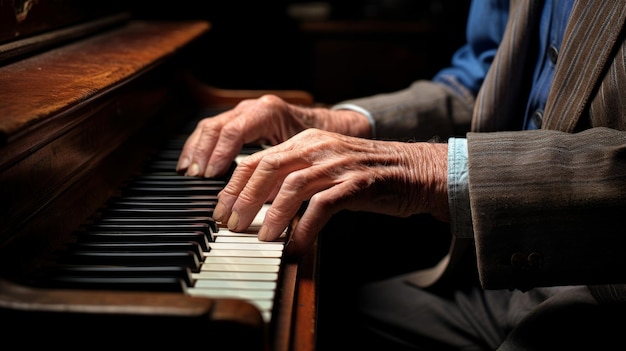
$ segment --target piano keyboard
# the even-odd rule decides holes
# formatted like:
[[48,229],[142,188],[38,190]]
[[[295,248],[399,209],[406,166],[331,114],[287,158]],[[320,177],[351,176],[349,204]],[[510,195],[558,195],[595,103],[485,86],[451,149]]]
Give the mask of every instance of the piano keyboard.
[[[212,219],[217,194],[226,184],[227,179],[207,179],[182,176],[175,174],[175,166],[183,143],[183,139],[174,139],[148,163],[145,172],[132,178],[121,190],[120,195],[113,198],[76,234],[75,241],[59,253],[52,268],[46,271],[44,278],[46,286],[69,288],[181,292],[185,294],[218,298],[239,298],[249,301],[258,308],[266,322],[271,321],[280,276],[284,237],[275,242],[260,242],[256,235],[264,215],[265,208],[261,210],[246,233],[234,233]],[[244,149],[241,158],[257,149]]]

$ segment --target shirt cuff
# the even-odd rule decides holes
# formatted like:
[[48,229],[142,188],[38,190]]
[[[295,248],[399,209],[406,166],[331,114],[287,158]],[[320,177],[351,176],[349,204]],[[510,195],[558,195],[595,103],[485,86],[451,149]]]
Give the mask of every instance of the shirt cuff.
[[357,105],[348,103],[344,103],[346,104],[338,104],[331,107],[331,110],[352,110],[360,113],[366,116],[367,117],[371,128],[372,138],[376,138],[375,120],[374,119],[370,112],[363,108]]
[[463,138],[450,138],[448,141],[448,198],[450,210],[450,221],[452,234],[460,238],[473,238],[473,230],[469,197],[468,155],[467,148],[467,140]]

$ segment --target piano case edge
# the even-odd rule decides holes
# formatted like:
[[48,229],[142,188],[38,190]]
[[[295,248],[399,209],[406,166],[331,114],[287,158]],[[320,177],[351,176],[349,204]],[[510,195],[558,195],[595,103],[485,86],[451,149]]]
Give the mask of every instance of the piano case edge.
[[[263,350],[265,341],[265,327],[263,319],[258,309],[250,303],[238,299],[195,297],[171,293],[157,293],[110,291],[93,291],[31,288],[0,279],[0,315],[4,318],[3,335],[10,337],[12,331],[18,331],[26,329],[43,330],[47,332],[61,332],[65,331],[80,332],[83,337],[93,337],[106,342],[102,337],[109,335],[118,342],[122,338],[132,342],[137,341],[143,343],[159,343],[183,338],[180,333],[196,333],[199,338],[209,340],[213,337],[234,336],[232,347],[244,347],[251,350]],[[22,345],[44,341],[35,337],[31,340],[21,340]],[[45,340],[46,345],[50,346],[50,340]],[[67,340],[63,340],[63,345],[67,345]]]

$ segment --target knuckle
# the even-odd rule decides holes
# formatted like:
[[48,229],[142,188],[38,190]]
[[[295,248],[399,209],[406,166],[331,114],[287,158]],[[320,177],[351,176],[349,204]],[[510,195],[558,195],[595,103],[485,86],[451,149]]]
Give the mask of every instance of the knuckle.
[[283,156],[280,154],[269,154],[271,155],[267,155],[261,159],[259,163],[259,167],[264,170],[273,171],[275,171],[281,169],[283,165]]
[[220,132],[222,138],[224,138],[228,140],[237,140],[242,139],[243,131],[243,127],[242,123],[238,123],[230,122],[232,123],[228,123],[223,126]]
[[329,212],[333,213],[339,206],[343,199],[329,196],[327,192],[320,192],[312,195],[309,201],[308,207],[316,209],[321,212]]
[[283,100],[277,96],[273,94],[265,94],[260,97],[258,101],[262,104],[269,106],[274,106],[280,104],[282,104]]
[[307,176],[302,172],[293,172],[286,176],[283,182],[283,187],[286,191],[290,191],[296,193],[305,188],[309,184],[309,180]]

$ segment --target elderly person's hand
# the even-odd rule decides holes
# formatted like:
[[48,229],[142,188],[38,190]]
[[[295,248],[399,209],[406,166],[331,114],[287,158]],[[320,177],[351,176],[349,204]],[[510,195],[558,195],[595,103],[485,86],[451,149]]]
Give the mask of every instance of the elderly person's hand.
[[347,110],[330,110],[326,108],[316,108],[304,107],[290,104],[275,95],[266,95],[260,98],[251,100],[244,100],[233,109],[220,114],[201,120],[186,142],[180,155],[176,169],[178,173],[190,176],[200,176],[211,177],[224,175],[228,170],[244,144],[249,143],[275,145],[284,141],[301,131],[308,128],[317,128],[354,136],[367,137],[371,136],[371,128],[366,117],[358,112]]
[[229,182],[219,195],[219,200],[214,212],[214,219],[227,223],[229,230],[241,231],[247,228],[264,203],[271,202],[258,236],[260,240],[274,240],[282,234],[303,203],[309,202],[291,235],[287,250],[292,254],[302,254],[311,246],[319,232],[332,215],[342,210],[365,211],[404,217],[420,213],[430,213],[440,220],[448,220],[447,173],[447,145],[434,143],[412,143],[380,141],[352,137],[316,129],[308,129],[282,143],[249,156],[239,163]]

